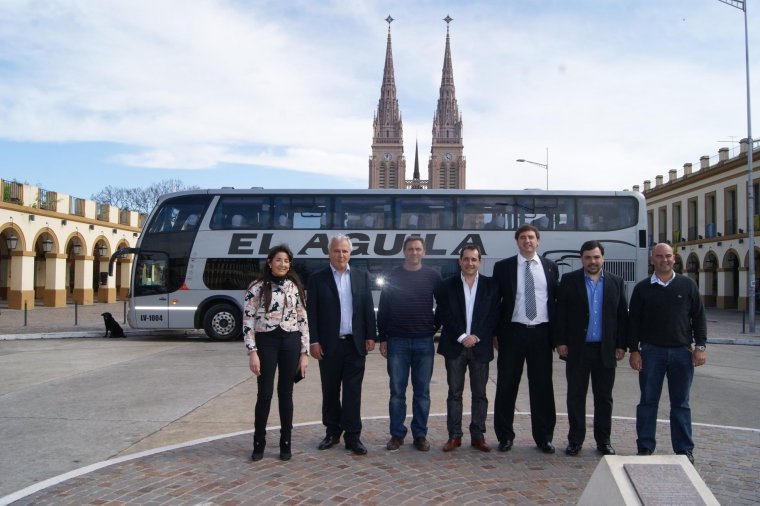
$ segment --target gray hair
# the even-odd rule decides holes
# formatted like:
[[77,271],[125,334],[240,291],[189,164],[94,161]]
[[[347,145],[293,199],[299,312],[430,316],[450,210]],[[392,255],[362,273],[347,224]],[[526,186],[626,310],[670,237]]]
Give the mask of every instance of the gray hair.
[[329,245],[328,249],[331,249],[333,245],[338,242],[347,242],[349,245],[349,251],[351,251],[353,247],[352,243],[351,238],[346,235],[338,233],[330,238]]

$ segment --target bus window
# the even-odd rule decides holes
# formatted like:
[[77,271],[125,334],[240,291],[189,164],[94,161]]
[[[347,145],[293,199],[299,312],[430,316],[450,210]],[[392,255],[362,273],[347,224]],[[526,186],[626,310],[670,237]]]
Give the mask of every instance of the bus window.
[[494,197],[485,197],[477,196],[475,197],[461,197],[457,199],[457,205],[456,224],[458,229],[493,229],[504,228],[504,219],[502,213],[500,221]]
[[203,282],[210,290],[245,290],[256,277],[266,261],[262,259],[244,258],[210,258],[206,260],[203,276]]
[[269,197],[254,196],[224,196],[219,199],[210,222],[210,228],[215,230],[224,229],[252,228],[261,229],[269,229],[271,220],[270,211],[270,201]]
[[397,212],[396,221],[397,219],[396,227],[405,230],[416,230],[431,229],[444,230],[451,229],[453,224],[453,208],[452,203],[453,199],[444,197],[427,197],[420,193],[413,197],[399,197],[396,202]]
[[134,284],[134,296],[163,294],[168,293],[168,255],[155,252],[143,252],[137,257],[136,274],[136,278]]
[[548,198],[536,197],[533,204],[534,218],[529,222],[540,230],[569,230],[574,228],[574,200],[571,198],[562,198],[552,197]]
[[335,207],[335,213],[336,219],[334,224],[336,229],[353,230],[362,230],[383,229],[390,228],[391,220],[391,209],[390,198],[386,197],[377,197],[369,195],[367,196],[357,197],[349,196],[336,198]]
[[206,203],[189,203],[179,201],[167,203],[163,206],[152,221],[148,229],[148,233],[159,233],[195,230],[198,226],[202,215],[206,207]]
[[613,199],[589,197],[577,198],[578,206],[578,214],[580,217],[579,228],[583,230],[606,231],[632,227],[636,224],[638,211],[636,198]]
[[312,229],[317,229],[329,227],[329,217],[331,212],[330,199],[325,197],[309,196],[302,196],[300,197],[275,197],[274,202],[275,228]]

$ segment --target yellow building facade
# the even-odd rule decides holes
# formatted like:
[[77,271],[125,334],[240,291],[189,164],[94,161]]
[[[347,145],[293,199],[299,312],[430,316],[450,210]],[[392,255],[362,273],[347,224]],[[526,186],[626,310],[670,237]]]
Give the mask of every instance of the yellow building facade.
[[13,181],[0,180],[3,192],[0,202],[0,301],[5,299],[8,309],[32,309],[37,306],[59,307],[74,303],[85,305],[100,302],[108,303],[126,299],[130,285],[131,257],[127,256],[118,259],[113,276],[107,277],[100,275],[108,272],[108,264],[111,254],[120,248],[135,246],[145,215],[130,211]]

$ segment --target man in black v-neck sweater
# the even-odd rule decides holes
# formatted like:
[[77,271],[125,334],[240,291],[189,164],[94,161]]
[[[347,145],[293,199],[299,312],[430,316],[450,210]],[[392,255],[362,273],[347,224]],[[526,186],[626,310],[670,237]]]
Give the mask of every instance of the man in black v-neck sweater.
[[638,283],[634,289],[630,303],[629,334],[630,364],[633,369],[638,371],[641,396],[637,409],[637,446],[639,455],[651,455],[655,450],[657,413],[664,380],[667,376],[670,401],[671,440],[673,451],[677,454],[684,455],[694,463],[689,395],[694,373],[694,367],[703,365],[706,361],[706,322],[704,309],[696,284],[688,277],[676,274],[673,270],[675,259],[672,248],[668,244],[660,243],[653,248],[652,259],[655,271],[651,277]]

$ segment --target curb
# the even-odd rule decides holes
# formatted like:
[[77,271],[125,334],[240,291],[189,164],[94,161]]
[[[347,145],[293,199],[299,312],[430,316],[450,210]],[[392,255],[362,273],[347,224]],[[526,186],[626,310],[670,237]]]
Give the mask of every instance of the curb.
[[[84,338],[106,338],[101,331],[93,331],[51,332],[30,333],[18,334],[8,334],[0,335],[0,341],[9,340],[55,339]],[[189,330],[175,331],[164,329],[158,330],[131,330],[125,331],[127,337],[206,337],[204,331],[200,330]],[[122,338],[112,338],[116,340]]]

